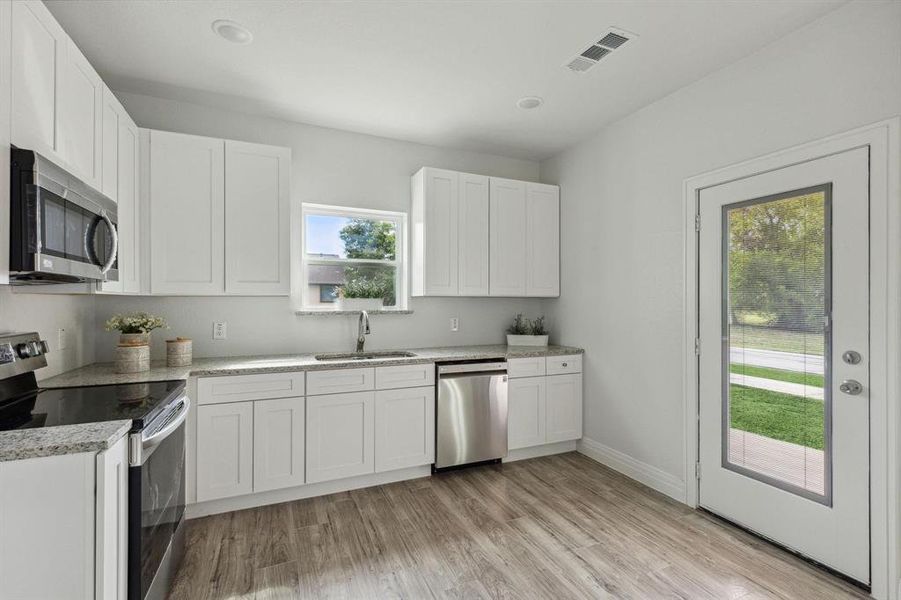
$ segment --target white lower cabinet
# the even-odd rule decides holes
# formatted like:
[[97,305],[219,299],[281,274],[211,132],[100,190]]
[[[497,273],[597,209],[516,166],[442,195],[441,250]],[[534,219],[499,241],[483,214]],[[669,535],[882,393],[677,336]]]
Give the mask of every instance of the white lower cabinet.
[[530,363],[531,359],[512,359],[508,361],[510,376],[508,387],[508,448],[512,450],[580,439],[582,435],[582,372],[571,373],[567,371],[576,370],[581,371],[581,356],[547,357],[547,372],[564,374],[519,377],[513,374],[536,372],[540,371]]
[[257,492],[300,485],[304,483],[305,453],[305,399],[301,397],[257,401],[253,403],[253,491]]
[[127,569],[128,547],[127,543],[128,513],[128,452],[127,436],[121,439],[111,448],[97,455],[96,472],[96,565],[96,589],[95,596],[97,600],[127,599]]
[[546,435],[546,377],[530,377],[518,379],[510,379],[508,385],[508,446],[510,450],[544,444]]
[[424,387],[379,391],[375,394],[375,471],[380,472],[434,463],[435,438],[435,387]]
[[225,404],[204,405],[197,407],[197,500],[201,501],[247,494],[253,492],[253,419],[254,407],[252,402],[238,402]]
[[375,452],[374,436],[375,392],[361,392],[307,397],[307,462],[306,483],[313,483],[373,473],[375,464],[374,456]]
[[547,398],[546,407],[547,422],[546,427],[546,442],[551,443],[582,438],[582,374],[577,374],[549,376],[546,379],[546,394]]

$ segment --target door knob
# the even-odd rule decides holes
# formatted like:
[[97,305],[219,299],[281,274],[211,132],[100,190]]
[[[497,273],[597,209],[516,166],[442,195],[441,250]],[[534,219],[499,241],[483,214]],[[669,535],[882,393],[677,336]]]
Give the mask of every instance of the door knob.
[[855,365],[860,363],[862,358],[859,352],[852,350],[847,350],[842,355],[842,359],[846,364]]
[[850,395],[859,395],[862,391],[862,386],[857,380],[849,379],[844,381],[840,384],[839,389],[844,393]]

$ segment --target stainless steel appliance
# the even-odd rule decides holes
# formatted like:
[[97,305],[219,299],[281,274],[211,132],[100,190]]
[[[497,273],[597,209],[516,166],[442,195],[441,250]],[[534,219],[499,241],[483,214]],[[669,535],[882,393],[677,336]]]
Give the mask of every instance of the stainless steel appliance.
[[117,258],[118,254],[117,213],[114,202],[42,156],[30,150],[13,149],[11,158],[10,261],[10,283],[15,285],[118,280]]
[[132,420],[132,427],[129,433],[128,520],[128,599],[135,600],[165,598],[182,556],[184,545],[185,476],[185,422],[190,406],[183,381],[170,381],[61,388],[42,388],[37,385],[35,371],[47,365],[45,354],[51,349],[36,333],[0,335],[0,431],[18,430],[118,420]]
[[492,361],[488,362],[469,362],[458,364],[443,364],[438,366],[436,421],[436,455],[435,470],[467,464],[499,460],[507,455],[507,362]]

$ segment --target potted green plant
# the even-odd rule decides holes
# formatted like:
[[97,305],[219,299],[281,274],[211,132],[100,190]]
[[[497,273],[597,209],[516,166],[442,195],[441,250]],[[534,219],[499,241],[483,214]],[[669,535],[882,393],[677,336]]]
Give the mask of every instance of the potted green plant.
[[507,330],[507,344],[510,346],[547,346],[549,337],[545,324],[545,316],[538,317],[534,320],[526,319],[521,313],[516,315],[513,322]]
[[384,285],[378,280],[361,277],[347,281],[339,291],[339,296],[337,302],[337,309],[346,311],[365,310],[380,310],[383,306],[385,292]]
[[105,324],[105,330],[110,331],[116,330],[120,332],[119,344],[136,346],[143,345],[149,345],[150,333],[156,329],[169,327],[164,319],[145,312],[137,312],[129,314],[112,316]]

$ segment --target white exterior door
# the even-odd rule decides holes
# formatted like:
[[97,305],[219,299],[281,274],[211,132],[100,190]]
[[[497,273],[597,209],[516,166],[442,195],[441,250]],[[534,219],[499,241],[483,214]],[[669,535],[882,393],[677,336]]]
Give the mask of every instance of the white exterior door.
[[718,514],[863,583],[869,583],[869,357],[869,149],[863,147],[707,188],[700,191],[699,282],[700,506]]

